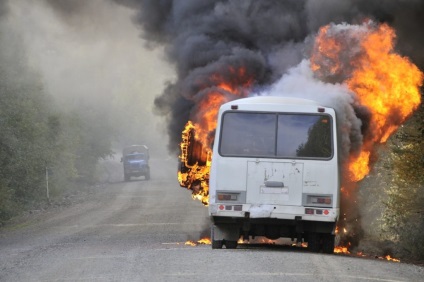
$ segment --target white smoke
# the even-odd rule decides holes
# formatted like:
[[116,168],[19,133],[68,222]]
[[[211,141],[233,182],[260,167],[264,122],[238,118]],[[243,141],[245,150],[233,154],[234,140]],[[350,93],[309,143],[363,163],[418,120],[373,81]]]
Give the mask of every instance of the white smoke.
[[346,160],[350,152],[359,150],[362,145],[362,141],[363,137],[361,131],[362,122],[356,115],[354,109],[355,100],[354,95],[345,84],[335,84],[323,82],[315,78],[310,66],[310,61],[305,59],[298,65],[288,70],[287,74],[283,75],[279,81],[278,81],[265,91],[260,92],[259,95],[294,97],[307,99],[316,101],[320,103],[324,106],[334,108],[337,114],[337,119],[341,140],[341,156],[343,160]]

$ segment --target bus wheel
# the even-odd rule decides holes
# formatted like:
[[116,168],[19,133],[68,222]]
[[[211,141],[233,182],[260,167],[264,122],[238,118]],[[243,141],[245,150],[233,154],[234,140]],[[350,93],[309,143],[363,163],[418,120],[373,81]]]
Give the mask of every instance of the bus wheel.
[[223,245],[223,241],[221,240],[212,240],[211,245],[212,245],[212,249],[222,249]]
[[319,252],[321,248],[320,243],[320,238],[319,234],[314,232],[310,232],[308,236],[308,245],[307,249],[312,252]]
[[324,235],[323,236],[323,253],[330,254],[334,254],[335,236],[331,234],[326,234]]
[[236,249],[238,244],[237,241],[227,241],[226,239],[225,244],[226,248],[229,249]]

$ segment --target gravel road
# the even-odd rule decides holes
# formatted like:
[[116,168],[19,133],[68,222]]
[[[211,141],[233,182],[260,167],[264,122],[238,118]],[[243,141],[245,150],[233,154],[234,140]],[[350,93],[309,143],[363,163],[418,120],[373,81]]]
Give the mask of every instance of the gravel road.
[[185,245],[186,240],[196,241],[205,236],[209,236],[209,223],[206,209],[200,202],[192,200],[189,193],[180,188],[175,177],[177,165],[173,160],[151,159],[152,179],[146,182],[142,177],[123,183],[119,163],[112,165],[111,176],[112,182],[96,189],[82,200],[66,207],[57,208],[34,214],[0,229],[0,281],[257,281],[261,280],[272,281],[424,281],[424,268],[419,266],[380,260],[339,255],[311,254],[300,248],[277,245],[242,245],[236,250],[212,250],[210,245]]

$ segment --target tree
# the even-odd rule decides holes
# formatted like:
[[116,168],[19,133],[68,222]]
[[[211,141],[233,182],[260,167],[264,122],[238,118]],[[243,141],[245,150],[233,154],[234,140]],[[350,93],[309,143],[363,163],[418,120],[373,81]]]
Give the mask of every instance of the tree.
[[393,139],[391,147],[392,149],[391,157],[393,164],[393,178],[391,187],[387,190],[388,198],[386,205],[387,208],[383,218],[389,232],[393,233],[399,241],[399,246],[403,253],[416,259],[424,259],[424,236],[422,236],[424,229],[424,143],[424,107],[422,106],[409,121],[401,128]]

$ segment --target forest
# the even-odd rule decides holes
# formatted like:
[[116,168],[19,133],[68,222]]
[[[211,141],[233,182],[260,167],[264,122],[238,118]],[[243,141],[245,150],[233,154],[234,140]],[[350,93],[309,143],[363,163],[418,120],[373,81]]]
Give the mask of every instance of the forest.
[[[55,199],[65,193],[96,182],[96,168],[98,160],[112,156],[112,145],[113,131],[110,125],[98,117],[99,113],[94,111],[74,110],[67,112],[58,111],[54,101],[46,92],[39,75],[25,64],[25,56],[20,49],[9,49],[9,52],[0,52],[0,193],[0,224],[24,211],[36,208],[47,204],[46,181],[46,172],[49,176],[49,197]],[[4,33],[0,33],[0,42],[5,42]]]
[[[65,21],[57,18],[46,3],[34,3],[29,6],[32,13],[28,13],[26,1],[0,1],[0,218],[0,227],[10,220],[26,212],[45,209],[52,205],[60,204],[64,197],[84,191],[104,180],[100,179],[104,173],[103,160],[119,160],[122,148],[127,145],[143,143],[149,146],[155,156],[168,154],[162,145],[166,142],[160,131],[160,120],[155,118],[152,112],[154,96],[158,94],[168,73],[164,62],[159,59],[155,51],[146,51],[142,46],[142,41],[138,36],[138,30],[131,21],[129,10],[120,6],[104,3],[105,17],[98,16],[89,26],[83,25],[76,28]],[[161,75],[143,73],[144,68],[151,69],[153,65],[162,69]],[[119,21],[119,25],[110,24],[109,12]],[[125,45],[116,38],[124,38]],[[119,33],[114,32],[117,27],[121,29]],[[22,21],[23,17],[32,24]]]

